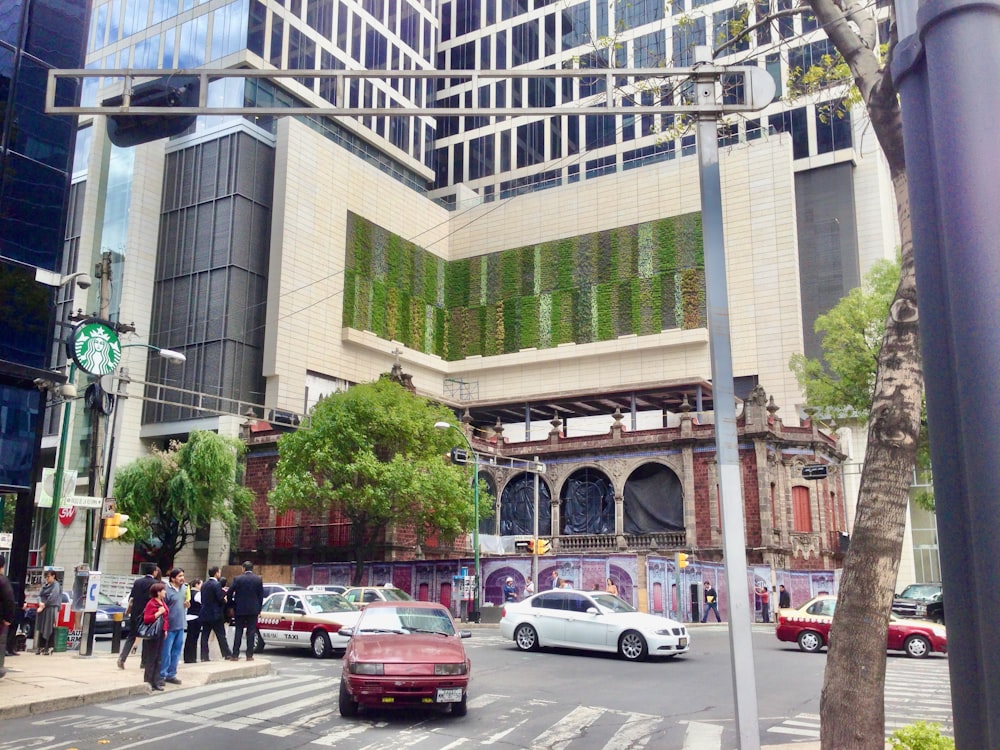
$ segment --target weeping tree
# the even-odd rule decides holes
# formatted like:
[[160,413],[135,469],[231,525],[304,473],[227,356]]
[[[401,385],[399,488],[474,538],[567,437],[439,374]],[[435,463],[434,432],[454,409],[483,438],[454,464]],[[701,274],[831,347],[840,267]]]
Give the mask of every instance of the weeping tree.
[[166,451],[156,450],[118,470],[115,481],[115,492],[118,510],[129,516],[123,541],[135,543],[142,554],[166,571],[173,567],[176,556],[193,540],[197,530],[207,527],[215,520],[221,521],[233,543],[244,518],[252,520],[251,510],[253,494],[241,484],[241,466],[239,460],[245,449],[240,441],[206,431],[196,431],[183,443],[173,442]]
[[275,470],[276,487],[269,495],[269,503],[278,511],[293,509],[346,518],[351,524],[350,542],[355,566],[352,583],[362,585],[365,562],[373,559],[389,527],[414,529],[417,543],[433,535],[446,545],[473,526],[473,488],[465,469],[450,464],[442,457],[464,440],[452,430],[443,431],[434,427],[436,421],[454,422],[452,411],[418,396],[386,377],[373,383],[361,384],[322,399],[314,408],[306,425],[278,440],[279,460]]

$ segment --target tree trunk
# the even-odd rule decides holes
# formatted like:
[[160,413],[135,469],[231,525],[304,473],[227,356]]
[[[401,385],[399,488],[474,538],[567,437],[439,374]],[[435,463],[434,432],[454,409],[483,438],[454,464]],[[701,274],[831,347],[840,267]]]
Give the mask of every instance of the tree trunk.
[[908,499],[920,425],[923,382],[920,355],[912,243],[909,233],[909,205],[904,174],[894,180],[900,226],[903,236],[901,280],[889,314],[881,350],[856,519],[842,574],[821,700],[822,750],[882,750],[885,741],[884,688],[888,623],[901,553]]
[[[852,0],[807,0],[828,36],[849,65],[890,170],[896,202],[901,244],[901,279],[890,310],[878,360],[867,447],[850,547],[844,565],[833,623],[821,701],[821,744],[823,750],[883,750],[885,741],[884,690],[888,623],[901,553],[911,478],[916,455],[922,405],[923,379],[919,344],[918,313],[909,201],[902,134],[902,121],[898,98],[889,73],[890,62],[879,60],[874,53],[877,43],[872,5]],[[890,60],[897,40],[894,24],[889,43]]]

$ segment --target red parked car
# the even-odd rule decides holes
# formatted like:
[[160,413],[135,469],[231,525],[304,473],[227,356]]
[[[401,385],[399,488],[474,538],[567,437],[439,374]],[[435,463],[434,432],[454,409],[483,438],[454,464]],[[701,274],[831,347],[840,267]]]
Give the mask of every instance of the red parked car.
[[[786,608],[777,610],[776,635],[780,641],[797,642],[801,650],[813,653],[828,645],[831,625],[837,598],[831,595],[820,595],[812,599],[801,607],[796,609]],[[891,614],[888,635],[888,650],[904,651],[909,657],[922,658],[933,652],[947,653],[946,629],[943,625],[925,621],[903,618]]]
[[451,707],[452,715],[463,716],[467,713],[467,690],[472,666],[461,639],[471,637],[471,630],[457,630],[449,610],[439,603],[420,601],[373,601],[365,607],[356,626],[339,630],[350,638],[344,657],[339,696],[339,712],[344,717],[356,716],[360,707],[372,708]]

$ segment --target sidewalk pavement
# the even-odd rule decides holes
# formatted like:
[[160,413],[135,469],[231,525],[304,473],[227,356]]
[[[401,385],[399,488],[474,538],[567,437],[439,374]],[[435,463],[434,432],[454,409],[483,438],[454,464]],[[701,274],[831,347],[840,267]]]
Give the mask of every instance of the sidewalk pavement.
[[[76,650],[40,656],[29,650],[5,659],[6,676],[0,679],[0,721],[109,701],[130,696],[151,693],[151,688],[144,682],[138,654],[130,656],[123,671],[117,667],[117,655],[107,652],[97,653],[91,656],[80,656]],[[177,675],[183,684],[178,686],[167,683],[165,687],[168,692],[202,685],[271,674],[271,662],[258,656],[252,661],[229,662],[220,658],[194,664],[181,664]]]

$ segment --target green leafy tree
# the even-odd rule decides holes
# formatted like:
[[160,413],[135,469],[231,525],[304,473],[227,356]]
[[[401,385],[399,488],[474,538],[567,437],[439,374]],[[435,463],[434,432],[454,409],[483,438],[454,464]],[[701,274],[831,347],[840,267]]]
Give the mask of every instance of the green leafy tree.
[[240,441],[206,431],[194,431],[185,443],[172,443],[167,451],[156,450],[118,470],[114,484],[118,511],[129,515],[124,541],[134,542],[165,571],[173,566],[176,555],[192,540],[197,529],[206,527],[214,520],[221,520],[233,541],[244,518],[252,518],[253,493],[241,485],[239,458],[245,449]]
[[[326,397],[314,407],[307,425],[279,439],[279,461],[275,469],[276,487],[268,497],[276,510],[297,509],[327,514],[334,509],[351,522],[351,545],[355,561],[354,584],[361,584],[365,561],[371,559],[380,537],[391,525],[414,527],[419,541],[434,533],[446,544],[471,528],[474,516],[473,489],[466,471],[445,461],[443,457],[462,437],[434,427],[436,421],[454,421],[453,412],[413,394],[397,383],[386,378]],[[485,497],[481,490],[481,507],[492,507]]]
[[816,319],[815,330],[822,335],[823,359],[811,359],[799,353],[791,356],[790,365],[805,395],[808,405],[833,418],[868,419],[875,387],[878,357],[885,331],[885,320],[899,280],[900,267],[898,262],[884,260],[876,263],[862,281],[862,285],[852,290],[832,310]]

